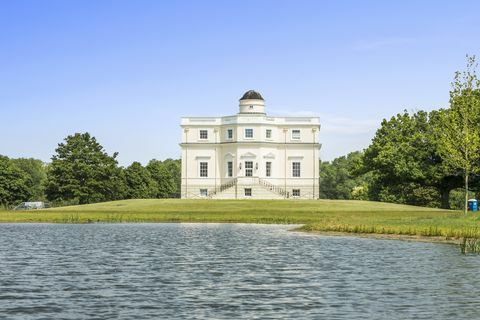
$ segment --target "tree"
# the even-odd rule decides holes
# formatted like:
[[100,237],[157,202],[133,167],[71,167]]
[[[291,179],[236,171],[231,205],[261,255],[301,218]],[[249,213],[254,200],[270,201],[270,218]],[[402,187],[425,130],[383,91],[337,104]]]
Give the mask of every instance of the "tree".
[[168,186],[172,186],[164,193],[165,197],[172,197],[179,198],[181,191],[181,160],[177,159],[178,160],[172,159],[167,159],[162,162],[165,171],[169,181]]
[[157,191],[155,197],[160,198],[165,198],[180,197],[180,183],[181,177],[180,160],[167,159],[163,161],[152,159],[146,167],[157,184]]
[[448,170],[443,159],[439,154],[436,140],[432,132],[438,125],[438,112],[427,113],[421,110],[411,115],[405,110],[403,114],[398,114],[389,120],[383,120],[373,139],[371,144],[365,151],[359,173],[372,172],[372,178],[369,188],[369,198],[372,200],[401,203],[416,205],[449,207],[449,192],[461,184],[459,177]]
[[362,156],[361,152],[357,151],[348,154],[347,156],[342,156],[335,159],[331,162],[322,162],[320,165],[320,198],[333,199],[348,199],[367,200],[366,191],[368,188],[367,184],[368,176],[361,175],[355,173],[358,165]]
[[0,206],[7,207],[7,208],[22,201],[28,201],[31,195],[29,191],[28,182],[28,176],[19,168],[9,158],[4,156],[0,156]]
[[157,193],[157,185],[155,181],[152,177],[149,171],[145,168],[138,162],[133,162],[130,166],[125,169],[124,172],[126,184],[126,198],[133,199],[137,199],[154,198]]
[[437,127],[436,134],[438,141],[439,151],[452,169],[461,169],[463,173],[465,193],[464,212],[467,213],[467,206],[469,187],[469,176],[480,171],[479,163],[480,159],[480,81],[477,76],[476,71],[478,65],[475,60],[475,56],[471,57],[467,56],[467,69],[463,72],[456,72],[450,93],[450,108],[439,114],[441,126]]
[[57,148],[47,172],[48,181],[46,191],[47,198],[52,201],[83,204],[121,199],[123,195],[124,184],[121,174],[121,170],[116,163],[117,152],[112,156],[108,155],[94,137],[87,133],[76,133],[65,138],[64,142],[59,144]]
[[45,196],[45,186],[47,178],[46,171],[46,166],[41,160],[30,158],[19,158],[17,159],[10,159],[14,164],[27,175],[27,181],[26,181],[32,200],[38,200],[36,201],[44,200]]

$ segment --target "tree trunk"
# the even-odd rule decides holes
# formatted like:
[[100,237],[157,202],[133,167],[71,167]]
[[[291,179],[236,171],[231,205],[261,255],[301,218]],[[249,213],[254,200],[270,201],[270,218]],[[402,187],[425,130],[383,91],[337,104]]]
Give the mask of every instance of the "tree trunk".
[[450,189],[445,189],[441,190],[441,208],[444,209],[450,209],[449,197],[450,195]]
[[465,201],[464,214],[467,214],[468,206],[468,197],[469,193],[468,184],[468,171],[466,171],[465,176]]

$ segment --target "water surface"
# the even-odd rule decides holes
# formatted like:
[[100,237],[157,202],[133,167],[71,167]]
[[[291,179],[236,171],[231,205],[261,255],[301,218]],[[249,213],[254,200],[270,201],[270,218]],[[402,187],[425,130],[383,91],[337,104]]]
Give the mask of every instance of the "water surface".
[[88,225],[4,224],[0,227],[0,319],[294,319],[480,319],[480,256],[461,256],[458,247],[450,245],[345,237],[331,237],[290,232],[291,226],[228,224],[96,224]]

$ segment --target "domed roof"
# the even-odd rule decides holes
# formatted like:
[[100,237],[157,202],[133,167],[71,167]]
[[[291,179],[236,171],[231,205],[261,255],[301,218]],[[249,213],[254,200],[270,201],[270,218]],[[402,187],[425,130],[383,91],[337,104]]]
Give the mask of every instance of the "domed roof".
[[246,92],[245,93],[240,100],[256,99],[257,100],[264,100],[260,93],[257,92],[253,90],[250,90]]

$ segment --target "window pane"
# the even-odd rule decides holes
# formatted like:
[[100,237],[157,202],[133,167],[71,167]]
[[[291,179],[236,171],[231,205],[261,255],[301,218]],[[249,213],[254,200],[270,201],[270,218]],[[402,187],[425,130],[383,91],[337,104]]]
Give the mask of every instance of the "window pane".
[[245,176],[253,176],[253,161],[245,161]]
[[292,130],[292,139],[300,139],[300,130],[296,129],[294,130]]
[[272,132],[272,130],[271,129],[267,129],[266,132],[266,138],[271,138]]
[[266,176],[269,177],[271,176],[271,162],[266,162]]
[[233,131],[232,129],[228,129],[227,132],[227,137],[228,139],[232,139],[233,137]]
[[245,193],[245,196],[252,196],[252,189],[250,188],[246,188],[244,189]]
[[292,195],[295,197],[299,197],[300,195],[300,189],[293,189],[292,191]]
[[245,129],[245,138],[253,138],[253,129]]
[[292,176],[295,177],[300,177],[300,162],[292,162]]
[[208,163],[206,162],[200,162],[200,177],[208,177]]
[[200,189],[200,195],[203,196],[208,196],[208,190],[206,189]]
[[200,139],[207,139],[208,137],[208,131],[206,130],[200,130]]
[[227,166],[228,177],[232,177],[233,175],[233,162],[229,162],[228,161]]

